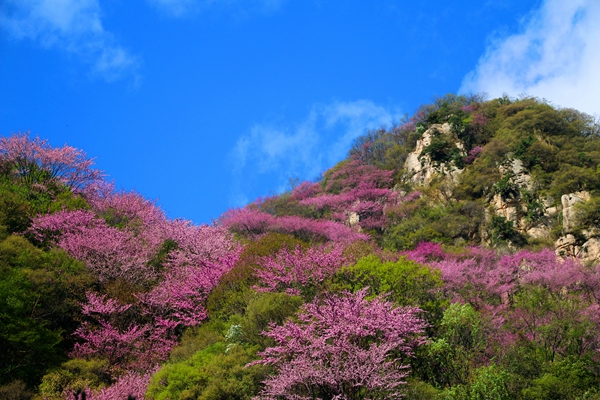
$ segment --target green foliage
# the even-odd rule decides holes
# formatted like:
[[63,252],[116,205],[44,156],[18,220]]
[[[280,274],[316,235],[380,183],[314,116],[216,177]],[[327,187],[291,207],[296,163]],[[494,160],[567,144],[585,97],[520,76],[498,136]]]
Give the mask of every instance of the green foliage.
[[492,242],[496,245],[505,241],[508,241],[519,247],[523,246],[526,242],[525,237],[515,229],[513,225],[513,221],[508,221],[505,217],[501,216],[493,215],[490,225],[490,228],[492,236]]
[[585,313],[586,302],[578,296],[565,293],[556,293],[544,287],[532,286],[525,286],[513,298],[514,304],[520,324],[515,327],[528,339],[529,347],[535,350],[539,360],[545,363],[553,362],[561,357],[578,356],[585,354],[587,350],[586,345],[594,336],[596,331],[595,325]]
[[590,200],[586,202],[580,202],[575,205],[576,214],[576,218],[577,224],[579,228],[600,228],[600,198],[595,197]]
[[185,400],[198,399],[207,400],[250,399],[257,394],[260,388],[260,383],[266,376],[268,368],[260,365],[245,367],[248,363],[254,360],[256,356],[256,348],[242,345],[229,346],[223,342],[217,342],[199,351],[188,360],[164,365],[152,378],[146,396],[155,400],[176,399]]
[[258,297],[250,301],[246,309],[240,324],[244,342],[258,345],[262,348],[273,345],[272,339],[262,335],[262,331],[266,331],[270,324],[281,325],[286,319],[294,314],[304,302],[300,296],[291,296],[285,293],[261,293]]
[[189,359],[197,352],[213,344],[224,341],[225,337],[224,333],[227,329],[227,323],[217,319],[212,319],[197,327],[188,328],[183,334],[178,345],[170,351],[170,361],[175,363]]
[[532,380],[530,385],[522,391],[522,395],[523,399],[532,400],[551,399],[560,399],[571,400],[587,398],[586,394],[598,393],[599,384],[597,376],[593,371],[594,366],[589,359],[574,357],[567,357],[548,366],[546,371],[539,378]]
[[424,120],[428,124],[444,123],[454,116],[457,116],[462,119],[465,115],[464,111],[462,111],[462,107],[463,107],[480,100],[480,98],[476,96],[467,97],[463,95],[448,94],[442,97],[438,97],[434,99],[432,104],[422,106],[419,111],[425,114]]
[[384,248],[395,251],[413,249],[418,243],[426,241],[457,245],[467,242],[474,243],[479,243],[481,239],[480,234],[480,227],[484,220],[485,210],[482,205],[474,201],[464,201],[452,202],[446,205],[433,204],[427,197],[417,201],[400,205],[390,214],[390,218],[393,222],[388,230],[383,233],[382,244]]
[[456,147],[455,142],[451,136],[438,133],[433,136],[430,144],[423,149],[421,155],[429,155],[432,161],[439,164],[443,163],[454,162],[457,167],[460,168],[464,167],[463,155],[460,149]]
[[475,371],[472,381],[467,384],[454,386],[443,391],[437,399],[443,400],[449,399],[457,400],[510,400],[515,399],[517,394],[514,391],[511,384],[512,376],[502,369],[494,365],[486,367],[481,367]]
[[478,199],[486,196],[492,193],[493,187],[502,177],[498,168],[498,166],[505,160],[508,149],[504,143],[496,139],[492,139],[483,149],[478,158],[463,172],[459,178],[459,183],[455,191],[456,197],[460,199]]
[[519,188],[516,184],[512,182],[511,174],[505,174],[493,187],[493,193],[500,195],[503,200],[505,200],[518,197],[520,193]]
[[68,188],[60,185],[48,186],[35,186],[30,187],[21,185],[0,175],[0,227],[4,226],[8,234],[24,232],[29,226],[32,218],[40,214],[67,209],[71,210],[85,208],[89,207],[88,203],[81,196],[73,194]]
[[447,308],[439,325],[438,331],[435,339],[420,349],[416,363],[420,377],[438,387],[456,386],[467,383],[472,373],[472,369],[478,358],[482,356],[486,346],[484,326],[479,313],[469,304],[453,303]]
[[394,222],[390,228],[384,234],[383,239],[383,247],[392,250],[404,250],[413,248],[419,243],[423,241],[439,241],[443,238],[443,234],[430,225],[447,215],[447,211],[445,207],[440,205],[436,206],[428,205],[424,200],[421,200],[400,206],[391,217]]
[[387,299],[401,306],[418,306],[426,312],[424,316],[430,323],[434,323],[441,318],[443,307],[448,303],[443,297],[442,289],[443,285],[439,271],[403,258],[395,262],[385,262],[375,255],[371,255],[361,259],[354,265],[345,267],[330,280],[330,289],[335,291],[348,290],[355,292],[368,286],[370,295],[374,297],[387,293]]
[[78,324],[79,302],[84,300],[85,290],[90,287],[92,280],[83,265],[67,257],[64,252],[50,251],[43,251],[35,247],[22,237],[10,236],[0,243],[0,338],[3,355],[0,359],[0,385],[19,379],[30,385],[36,384],[47,369],[60,363],[66,356],[66,350],[72,346],[71,334]]
[[407,380],[407,384],[405,390],[406,398],[412,400],[433,400],[438,399],[439,390],[435,388],[429,384],[418,379],[413,378]]
[[98,389],[110,385],[111,379],[107,360],[93,359],[89,360],[79,359],[72,359],[65,362],[59,367],[52,370],[44,376],[39,387],[39,393],[44,399],[53,400],[63,400],[65,391],[73,391],[82,390],[88,388]]
[[545,213],[545,208],[543,203],[537,195],[533,193],[526,190],[521,191],[523,205],[525,206],[526,210],[525,216],[526,220],[529,224],[534,224],[540,221],[544,217]]

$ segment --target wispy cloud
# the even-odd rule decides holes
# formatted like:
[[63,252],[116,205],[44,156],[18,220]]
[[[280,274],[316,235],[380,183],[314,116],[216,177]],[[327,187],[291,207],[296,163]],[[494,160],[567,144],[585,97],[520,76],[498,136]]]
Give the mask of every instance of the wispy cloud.
[[103,28],[101,17],[101,10],[97,0],[4,0],[0,12],[0,27],[15,39],[30,39],[38,42],[45,48],[56,48],[78,57],[86,63],[90,64],[93,73],[109,81],[115,80],[131,73],[135,77],[138,64],[138,59],[117,43],[113,36]]
[[277,10],[287,0],[146,0],[150,3],[171,16],[180,17],[195,13],[210,8],[223,9],[230,11],[237,15],[245,15],[254,12],[269,12]]
[[240,137],[230,155],[232,170],[234,177],[232,195],[232,201],[237,207],[249,201],[247,193],[254,191],[257,185],[264,187],[260,180],[266,180],[274,191],[280,192],[285,189],[289,178],[312,179],[318,177],[320,173],[345,157],[354,139],[368,130],[390,125],[400,119],[401,115],[397,110],[392,110],[366,100],[349,102],[335,102],[325,105],[315,105],[304,120],[289,124],[277,123],[255,124],[248,133]]
[[600,75],[597,70],[600,62],[600,3],[596,0],[545,0],[539,9],[534,11],[524,23],[521,32],[492,40],[486,52],[481,58],[476,68],[464,78],[460,92],[486,92],[495,97],[505,93],[511,95],[528,94],[547,99],[560,106],[576,108],[591,114],[600,114]]

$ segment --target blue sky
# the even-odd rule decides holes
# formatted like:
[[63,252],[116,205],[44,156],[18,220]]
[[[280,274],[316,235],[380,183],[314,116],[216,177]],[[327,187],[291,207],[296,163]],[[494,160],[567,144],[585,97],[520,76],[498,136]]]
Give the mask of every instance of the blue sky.
[[600,3],[596,0],[401,1],[251,0],[5,0],[0,2],[0,136],[23,130],[47,139],[55,146],[66,144],[84,149],[118,186],[157,200],[170,217],[209,223],[227,209],[285,189],[290,178],[314,179],[345,156],[352,140],[369,129],[392,124],[435,96],[450,93],[486,92],[491,96],[528,94],[543,97],[560,106],[577,108],[591,114],[600,114]]

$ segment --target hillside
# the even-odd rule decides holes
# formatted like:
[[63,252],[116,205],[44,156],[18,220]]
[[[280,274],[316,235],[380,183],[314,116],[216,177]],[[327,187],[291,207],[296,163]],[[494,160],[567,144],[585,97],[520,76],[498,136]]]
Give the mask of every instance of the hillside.
[[59,148],[23,133],[0,138],[0,342],[5,355],[0,361],[0,398],[63,399],[85,390],[88,399],[124,399],[129,395],[149,399],[395,399],[600,399],[600,171],[600,125],[593,117],[571,109],[561,109],[534,98],[486,100],[480,96],[448,95],[422,107],[397,125],[369,131],[355,141],[346,159],[325,172],[318,182],[301,182],[285,193],[259,199],[243,208],[229,210],[212,226],[168,219],[156,204],[135,193],[118,191],[80,150],[66,146]]

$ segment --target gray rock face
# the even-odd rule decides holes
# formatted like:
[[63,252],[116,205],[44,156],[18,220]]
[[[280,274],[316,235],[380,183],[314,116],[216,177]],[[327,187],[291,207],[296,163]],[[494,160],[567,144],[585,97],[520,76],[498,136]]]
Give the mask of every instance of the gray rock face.
[[523,162],[519,159],[514,158],[510,160],[506,163],[498,167],[501,173],[504,175],[508,173],[511,175],[511,181],[515,184],[522,189],[532,190],[533,186],[532,182],[531,177],[524,167]]
[[495,214],[499,216],[503,217],[508,221],[512,221],[514,226],[518,228],[520,225],[519,220],[520,208],[520,202],[516,199],[503,199],[500,194],[495,194],[492,199],[491,203],[494,209]]
[[585,191],[580,191],[582,192],[577,192],[568,194],[561,196],[561,201],[563,209],[562,211],[563,219],[563,230],[568,233],[571,232],[576,223],[575,218],[575,210],[574,205],[580,202],[585,202],[590,200],[591,196],[589,192]]
[[577,257],[580,252],[580,248],[577,244],[576,238],[572,234],[568,234],[559,238],[556,242],[554,246],[556,255],[563,258],[570,257]]
[[450,124],[445,123],[443,124],[434,124],[424,132],[422,136],[417,142],[415,150],[408,154],[405,164],[405,169],[407,172],[411,183],[418,185],[425,185],[431,182],[436,174],[441,174],[447,177],[450,183],[456,183],[458,176],[463,170],[450,163],[442,163],[438,164],[433,162],[428,154],[422,154],[424,149],[431,144],[433,138],[437,135],[450,135],[456,147],[466,156],[463,144],[452,134]]
[[596,262],[600,261],[600,238],[591,238],[581,246],[581,255],[582,259],[586,262],[592,262],[596,263]]
[[588,263],[596,262],[600,261],[600,241],[598,229],[585,229],[580,232],[579,240],[572,234],[573,230],[577,223],[576,218],[576,210],[574,206],[578,203],[588,201],[592,198],[588,191],[581,191],[561,196],[563,223],[563,231],[566,233],[556,241],[555,248],[556,254],[561,257],[579,257],[583,262]]

